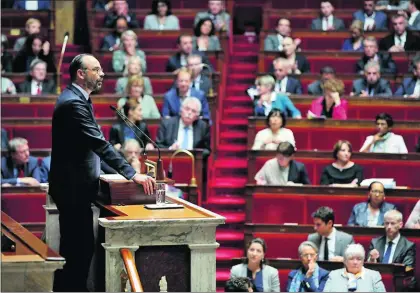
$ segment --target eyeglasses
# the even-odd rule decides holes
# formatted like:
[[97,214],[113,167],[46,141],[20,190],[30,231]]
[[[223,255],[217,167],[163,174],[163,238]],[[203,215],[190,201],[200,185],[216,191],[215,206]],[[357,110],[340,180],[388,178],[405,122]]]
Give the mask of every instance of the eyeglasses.
[[316,254],[302,254],[301,257],[305,258],[309,258],[309,257],[313,258],[318,255]]
[[92,69],[87,68],[83,68],[84,72],[85,71],[89,70],[95,72],[97,74],[102,73],[104,72],[102,68],[98,67],[96,67]]

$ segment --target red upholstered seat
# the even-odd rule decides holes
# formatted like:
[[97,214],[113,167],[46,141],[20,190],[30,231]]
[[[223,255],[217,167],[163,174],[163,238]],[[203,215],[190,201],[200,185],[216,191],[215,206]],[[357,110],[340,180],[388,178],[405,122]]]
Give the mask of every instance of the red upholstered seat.
[[45,211],[43,207],[46,203],[46,195],[42,193],[19,194],[3,193],[1,198],[2,210],[3,211],[19,223],[24,222],[45,222]]

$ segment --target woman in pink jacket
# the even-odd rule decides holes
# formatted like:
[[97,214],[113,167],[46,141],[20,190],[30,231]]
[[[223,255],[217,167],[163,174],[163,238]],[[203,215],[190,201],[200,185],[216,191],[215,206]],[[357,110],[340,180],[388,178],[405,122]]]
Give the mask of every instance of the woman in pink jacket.
[[330,79],[325,82],[323,86],[324,88],[324,97],[318,98],[312,102],[310,111],[317,117],[322,117],[335,119],[340,120],[347,120],[347,112],[348,104],[347,100],[341,99],[340,95],[344,90],[344,85],[342,81],[337,79]]

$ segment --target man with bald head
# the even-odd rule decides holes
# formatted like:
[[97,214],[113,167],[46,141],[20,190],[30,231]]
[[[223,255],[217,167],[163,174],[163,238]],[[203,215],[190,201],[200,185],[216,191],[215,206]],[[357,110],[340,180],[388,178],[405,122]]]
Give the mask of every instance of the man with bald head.
[[98,193],[101,159],[127,179],[143,185],[146,194],[152,194],[155,187],[155,180],[148,176],[139,174],[121,157],[110,143],[106,141],[95,119],[90,93],[100,89],[103,82],[104,73],[98,60],[90,54],[80,54],[72,60],[69,70],[71,83],[58,98],[54,110],[52,122],[52,143],[51,166],[49,177],[49,192],[57,206],[59,212],[60,242],[60,254],[67,260],[62,270],[56,271],[54,281],[54,291],[87,291],[87,279],[94,248],[94,234],[92,206],[96,199]]

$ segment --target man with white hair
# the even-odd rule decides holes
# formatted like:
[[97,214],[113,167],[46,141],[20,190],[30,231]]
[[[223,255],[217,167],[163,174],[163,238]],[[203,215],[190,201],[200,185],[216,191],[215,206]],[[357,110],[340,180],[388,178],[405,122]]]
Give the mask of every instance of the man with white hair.
[[374,61],[370,61],[365,65],[364,70],[364,77],[353,81],[353,88],[350,94],[351,96],[368,97],[375,96],[388,97],[392,97],[392,92],[389,81],[385,79],[381,78],[380,71],[380,66],[378,62]]
[[202,19],[207,18],[211,19],[217,31],[226,31],[229,35],[229,29],[230,15],[226,12],[224,2],[226,1],[218,0],[208,0],[208,11],[198,12],[194,20],[194,27]]
[[415,35],[411,31],[407,30],[408,24],[407,18],[403,15],[397,15],[392,16],[393,32],[382,39],[379,43],[379,51],[388,51],[392,53],[395,52],[416,51],[420,50],[420,39]]
[[204,92],[207,96],[209,92],[211,87],[212,87],[212,83],[210,79],[207,75],[203,74],[203,65],[202,56],[197,54],[192,54],[187,57],[187,67],[190,71],[191,73],[192,81],[190,85],[190,88]]
[[188,97],[183,100],[180,112],[180,116],[175,116],[168,119],[163,119],[158,131],[156,143],[162,148],[167,148],[171,150],[184,149],[191,150],[197,148],[206,149],[208,154],[210,151],[210,140],[209,127],[205,121],[198,119],[201,111],[201,104],[200,100],[194,97]]
[[30,74],[27,80],[22,83],[18,85],[18,92],[25,93],[30,93],[31,95],[54,94],[56,93],[56,86],[54,80],[47,80],[47,63],[40,59],[36,59],[31,62],[30,67]]
[[274,73],[276,80],[274,91],[291,94],[295,94],[299,95],[302,94],[302,88],[301,84],[299,80],[288,75],[290,67],[287,60],[283,58],[277,58],[273,61]]

